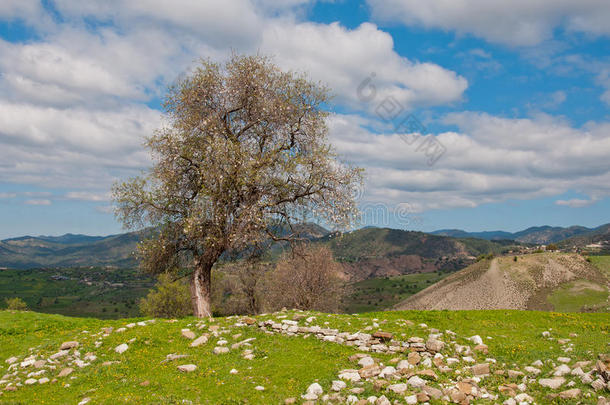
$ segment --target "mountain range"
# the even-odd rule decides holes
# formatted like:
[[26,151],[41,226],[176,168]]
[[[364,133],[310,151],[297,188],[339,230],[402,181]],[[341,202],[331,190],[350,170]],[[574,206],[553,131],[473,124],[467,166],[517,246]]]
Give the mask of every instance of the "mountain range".
[[545,226],[531,227],[521,231],[513,233],[502,231],[467,232],[459,229],[450,229],[438,230],[430,233],[437,235],[465,238],[469,237],[490,240],[513,240],[524,243],[541,244],[556,243],[567,239],[576,237],[587,238],[596,235],[604,234],[610,232],[610,224],[606,224],[595,228],[589,228],[582,226],[558,227]]

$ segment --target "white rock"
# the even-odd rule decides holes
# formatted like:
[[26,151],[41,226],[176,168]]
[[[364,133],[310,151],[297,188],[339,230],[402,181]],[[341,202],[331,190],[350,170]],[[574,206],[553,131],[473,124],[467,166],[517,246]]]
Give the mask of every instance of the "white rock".
[[361,358],[358,362],[358,363],[361,367],[365,367],[371,365],[375,363],[373,358],[369,356],[368,356]]
[[238,370],[235,369],[231,369],[229,373],[235,375],[233,374],[238,374]]
[[528,374],[530,374],[537,375],[541,373],[541,370],[537,368],[529,366],[524,367],[524,369]]
[[347,387],[347,385],[344,381],[338,380],[333,380],[332,383],[331,390],[339,392]]
[[50,380],[48,379],[50,378],[44,377],[39,380],[38,381],[39,384],[44,384],[49,382]]
[[213,353],[217,355],[224,354],[229,352],[229,348],[222,346],[218,346],[213,349]]
[[128,328],[132,328],[136,326],[136,324],[134,323],[130,323],[125,326]]
[[354,370],[355,371],[344,371],[339,374],[338,377],[343,380],[347,380],[353,382],[361,381],[360,380],[361,378],[358,372]]
[[263,391],[266,389],[262,386],[257,386],[253,388],[256,390],[259,391]]
[[366,399],[369,404],[375,404],[375,403],[378,398],[375,396],[370,396]]
[[33,365],[35,363],[35,359],[29,359],[20,363],[20,367],[24,368]]
[[392,366],[388,366],[384,368],[379,375],[380,378],[387,378],[392,376],[396,374],[396,369]]
[[375,400],[375,405],[391,405],[391,402],[385,396],[385,395],[380,396],[382,397],[377,398],[376,402]]
[[5,362],[9,364],[12,364],[18,361],[18,358],[16,357],[11,357],[5,360]]
[[184,365],[180,365],[176,368],[180,371],[183,372],[192,372],[196,370],[197,368],[197,366],[193,364],[188,364]]
[[404,383],[400,383],[398,384],[389,385],[388,387],[388,390],[400,395],[407,391],[408,387],[408,385]]
[[525,402],[529,403],[533,402],[533,398],[527,394],[525,393],[520,393],[514,397],[515,399],[515,400],[519,401],[519,403]]
[[401,360],[401,362],[400,360],[396,366],[396,369],[400,371],[400,370],[407,369],[411,369],[415,367],[406,360]]
[[426,381],[421,378],[417,376],[413,376],[408,380],[408,384],[416,388],[420,388],[426,385]]
[[309,393],[302,395],[301,398],[307,401],[315,401],[318,399],[318,395],[310,393]]
[[555,376],[562,376],[571,372],[571,371],[570,367],[565,364],[563,364],[555,368],[555,372],[552,374]]
[[30,378],[31,379],[27,379],[24,383],[26,385],[31,385],[36,383],[37,381],[36,379]]
[[506,400],[503,403],[503,405],[517,405],[517,403],[514,398],[510,398]]
[[546,387],[553,389],[557,389],[558,388],[565,383],[565,378],[561,377],[555,377],[551,378],[544,378],[539,380],[538,383],[543,386]]
[[323,390],[319,383],[313,383],[307,388],[306,393],[309,394],[313,394],[317,396],[321,395],[323,394]]
[[415,395],[412,395],[405,397],[405,400],[408,405],[414,405],[418,403],[417,396]]
[[115,348],[115,352],[121,354],[125,352],[130,347],[126,344],[124,343],[122,344],[121,344],[116,347]]
[[483,344],[483,340],[482,339],[479,335],[475,335],[467,339],[471,341],[476,345],[480,345]]
[[346,403],[349,404],[355,404],[358,400],[358,398],[354,395],[349,395],[346,399]]
[[570,363],[571,359],[572,358],[564,357],[561,357],[557,358],[558,361],[562,363]]
[[550,337],[550,332],[548,331],[543,331],[542,334],[542,336],[546,338]]
[[78,405],[84,405],[90,402],[91,400],[91,398],[87,398],[89,397],[85,398],[78,403]]
[[537,360],[531,364],[533,365],[531,366],[537,367],[541,367],[543,366],[543,362],[541,360]]

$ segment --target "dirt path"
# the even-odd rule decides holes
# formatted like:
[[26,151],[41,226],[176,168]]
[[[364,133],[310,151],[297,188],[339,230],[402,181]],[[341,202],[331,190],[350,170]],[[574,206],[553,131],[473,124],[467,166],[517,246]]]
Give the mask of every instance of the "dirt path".
[[501,270],[497,259],[493,259],[489,268],[474,279],[467,279],[442,285],[435,285],[421,292],[407,301],[404,306],[399,306],[399,309],[448,309],[455,310],[478,309],[526,309],[527,297],[520,291],[512,280]]

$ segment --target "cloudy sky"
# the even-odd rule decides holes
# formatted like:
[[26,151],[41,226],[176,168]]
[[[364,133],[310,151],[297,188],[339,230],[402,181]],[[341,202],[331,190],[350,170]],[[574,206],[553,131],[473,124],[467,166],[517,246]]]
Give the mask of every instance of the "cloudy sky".
[[366,188],[358,192],[365,223],[428,231],[443,228],[514,231],[538,224],[596,226],[610,221],[610,5],[607,0],[425,0],[310,1],[306,0],[127,0],[1,0],[0,5],[0,238],[32,234],[108,234],[122,231],[111,212],[108,191],[113,182],[139,173],[150,164],[141,140],[161,123],[160,103],[166,87],[202,57],[224,61],[232,51],[269,54],[284,68],[302,71],[333,88],[334,103],[329,124],[331,140],[343,160],[367,168]]

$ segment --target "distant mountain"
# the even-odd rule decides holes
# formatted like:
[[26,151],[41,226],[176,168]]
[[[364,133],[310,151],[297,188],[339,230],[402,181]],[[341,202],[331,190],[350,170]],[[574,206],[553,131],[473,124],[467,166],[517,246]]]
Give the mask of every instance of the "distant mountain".
[[556,243],[566,239],[595,232],[610,224],[606,224],[596,228],[589,228],[581,226],[561,227],[542,226],[538,227],[531,227],[525,230],[513,233],[501,231],[468,232],[456,229],[448,229],[431,232],[431,234],[463,238],[468,237],[479,238],[489,240],[513,240],[524,243],[541,244]]
[[[593,244],[602,243],[610,248],[610,224],[606,224],[589,231],[580,235],[571,237],[560,242],[559,245],[564,248],[570,248],[575,247],[582,248],[589,244]],[[610,250],[609,248],[604,250]]]

